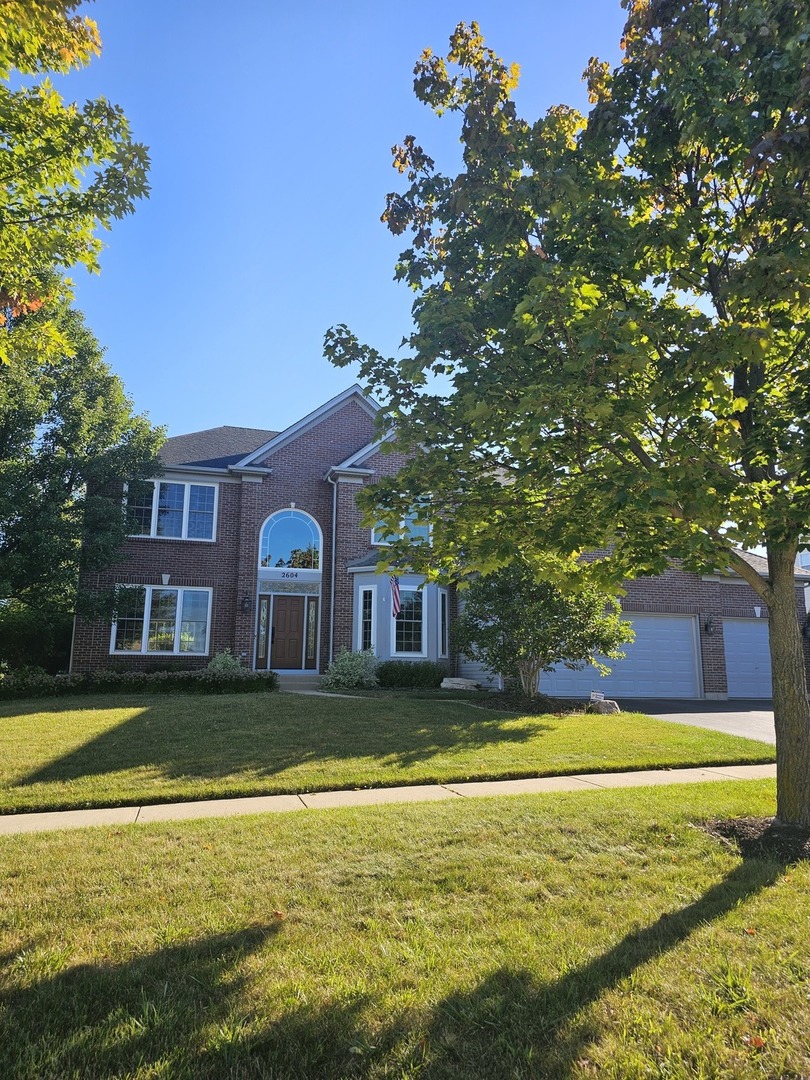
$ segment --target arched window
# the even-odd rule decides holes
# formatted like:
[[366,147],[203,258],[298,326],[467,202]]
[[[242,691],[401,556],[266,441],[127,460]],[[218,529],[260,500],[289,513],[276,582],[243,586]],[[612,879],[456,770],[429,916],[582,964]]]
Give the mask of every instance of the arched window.
[[321,554],[321,533],[318,524],[309,515],[294,509],[285,509],[274,514],[266,521],[261,531],[260,548],[260,568],[271,569],[292,569],[319,570]]

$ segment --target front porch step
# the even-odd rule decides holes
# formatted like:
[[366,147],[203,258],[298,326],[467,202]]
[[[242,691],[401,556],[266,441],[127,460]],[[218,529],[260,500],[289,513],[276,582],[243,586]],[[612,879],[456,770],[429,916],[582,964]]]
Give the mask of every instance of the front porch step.
[[306,690],[308,691],[320,689],[322,676],[311,674],[287,674],[279,672],[279,689],[286,691]]

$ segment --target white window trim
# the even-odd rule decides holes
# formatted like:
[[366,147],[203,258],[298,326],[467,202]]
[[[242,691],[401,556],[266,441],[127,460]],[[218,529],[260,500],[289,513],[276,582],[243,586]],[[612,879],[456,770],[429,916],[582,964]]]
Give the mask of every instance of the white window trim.
[[[153,484],[153,496],[151,516],[151,527],[149,533],[136,533],[130,534],[131,538],[138,539],[153,539],[199,543],[212,543],[216,541],[218,510],[219,485],[206,482],[179,480],[164,477],[145,481]],[[170,536],[157,533],[159,506],[159,492],[161,483],[182,485],[184,489],[183,510],[181,536]],[[188,527],[190,499],[190,488],[192,486],[213,488],[214,494],[212,533],[210,538],[188,536]]]
[[[437,655],[439,659],[445,659],[449,658],[449,629],[450,625],[449,612],[449,593],[448,589],[440,587],[438,590],[437,613]],[[443,642],[442,627],[442,608],[443,600],[445,607],[445,615],[446,637]]]
[[360,585],[358,595],[356,647],[358,651],[362,651],[363,647],[363,594],[367,592],[371,593],[371,650],[376,652],[377,638],[377,588],[375,584],[369,585]]
[[428,654],[427,649],[427,595],[425,589],[419,589],[418,585],[404,584],[400,580],[400,592],[415,592],[420,594],[422,598],[421,641],[422,648],[420,652],[396,652],[396,632],[397,620],[391,617],[390,645],[390,654],[392,658],[412,659],[417,658],[426,658]]
[[281,514],[293,512],[311,521],[317,531],[319,540],[318,547],[319,565],[318,569],[308,568],[295,568],[298,574],[303,575],[302,580],[318,580],[323,574],[324,553],[323,530],[315,517],[306,511],[294,506],[292,507],[282,507],[269,515],[263,522],[259,530],[258,553],[258,570],[260,577],[270,572],[274,575],[272,579],[290,575],[278,572],[274,567],[266,567],[262,565],[262,548],[264,531],[271,520]]
[[[174,591],[178,593],[177,611],[175,621],[175,649],[171,651],[151,651],[142,647],[140,651],[130,650],[115,650],[115,644],[117,629],[117,620],[112,622],[109,655],[141,657],[202,657],[210,655],[210,639],[212,612],[212,588],[163,585],[137,585],[121,583],[118,588],[135,588],[144,589],[146,593],[146,600],[144,608],[144,630],[142,644],[148,644],[148,631],[151,614],[152,591]],[[186,592],[204,592],[208,594],[208,604],[206,628],[206,652],[192,652],[182,651],[178,648],[182,615],[182,594]]]

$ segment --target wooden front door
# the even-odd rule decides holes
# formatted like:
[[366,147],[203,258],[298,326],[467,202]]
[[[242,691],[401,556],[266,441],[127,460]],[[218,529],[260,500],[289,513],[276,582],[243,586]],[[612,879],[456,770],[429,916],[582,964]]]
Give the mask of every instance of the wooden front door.
[[274,595],[273,600],[270,657],[270,666],[274,669],[303,669],[304,617],[305,598],[301,596]]

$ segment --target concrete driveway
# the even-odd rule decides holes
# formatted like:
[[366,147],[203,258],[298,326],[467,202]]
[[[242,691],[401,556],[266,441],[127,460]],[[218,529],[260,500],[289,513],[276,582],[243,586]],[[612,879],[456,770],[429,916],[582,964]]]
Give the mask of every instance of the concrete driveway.
[[665,720],[702,727],[775,744],[774,720],[771,700],[698,701],[682,700],[652,700],[626,699],[618,703],[625,710],[633,709]]

